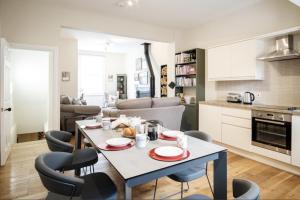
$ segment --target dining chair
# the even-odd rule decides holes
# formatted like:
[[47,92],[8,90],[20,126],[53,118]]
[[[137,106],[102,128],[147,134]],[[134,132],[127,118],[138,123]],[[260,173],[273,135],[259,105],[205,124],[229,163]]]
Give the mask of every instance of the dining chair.
[[[235,199],[236,200],[259,200],[260,192],[259,186],[254,182],[249,180],[237,179],[233,179],[233,196]],[[181,200],[205,200],[212,199],[207,196],[199,194],[195,194],[184,198]]]
[[35,163],[35,167],[45,188],[49,191],[46,200],[65,200],[69,199],[78,200],[82,200],[89,199],[87,200],[105,199],[110,200],[117,199],[117,190],[115,185],[108,175],[100,172],[87,175],[79,177],[68,176],[58,171],[63,168],[69,161],[73,159],[74,155],[75,154],[63,152],[51,152],[40,155],[36,158]]
[[[91,173],[93,171],[94,173],[94,165],[98,160],[98,156],[96,150],[92,148],[89,148],[77,150],[74,151],[74,147],[73,145],[69,143],[71,139],[72,135],[71,133],[63,131],[47,131],[45,135],[48,146],[51,151],[58,152],[66,152],[74,154],[71,161],[70,159],[68,165],[65,165],[63,170],[62,171],[77,169],[79,169],[88,167],[89,165]],[[85,169],[84,172],[85,173],[88,171]]]
[[[169,178],[173,180],[181,183],[181,188],[180,195],[181,193],[181,198],[183,198],[183,191],[189,191],[189,186],[188,182],[195,180],[204,176],[206,176],[211,191],[213,195],[214,195],[210,181],[208,175],[208,163],[204,163],[200,165],[195,165],[184,170],[168,176]],[[195,131],[193,130],[191,131],[187,131],[183,134],[202,140],[203,140],[207,142],[212,142],[212,138],[207,134],[199,131]],[[158,182],[158,179],[156,179],[153,199],[155,199]],[[185,190],[183,188],[183,184],[186,183],[188,188]],[[167,196],[170,197],[179,193],[177,191],[177,193]]]

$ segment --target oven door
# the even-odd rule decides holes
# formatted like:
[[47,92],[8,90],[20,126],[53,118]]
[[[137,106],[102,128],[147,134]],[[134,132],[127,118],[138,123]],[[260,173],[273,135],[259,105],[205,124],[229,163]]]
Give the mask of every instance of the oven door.
[[287,122],[279,121],[264,119],[253,117],[252,120],[252,141],[253,145],[259,146],[265,148],[283,153],[288,154],[290,154],[291,146],[291,122]]

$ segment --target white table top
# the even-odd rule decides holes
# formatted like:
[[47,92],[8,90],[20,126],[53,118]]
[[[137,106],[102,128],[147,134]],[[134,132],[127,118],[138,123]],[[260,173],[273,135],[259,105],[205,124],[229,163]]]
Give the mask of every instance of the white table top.
[[[218,145],[206,142],[192,137],[188,137],[188,149],[191,154],[188,158],[181,161],[173,162],[168,162],[158,161],[150,158],[148,154],[151,149],[161,146],[176,146],[176,141],[168,141],[159,139],[155,141],[150,141],[146,147],[142,149],[137,148],[134,146],[128,149],[119,151],[105,151],[101,150],[101,152],[115,168],[120,174],[124,179],[127,179],[161,169],[174,165],[198,158],[199,158],[226,150],[225,148]],[[121,137],[120,133],[114,130],[110,130],[106,131],[102,129],[81,129],[89,138],[96,146],[106,141],[107,139],[117,137]],[[78,121],[76,122],[79,126],[85,124],[85,121]]]

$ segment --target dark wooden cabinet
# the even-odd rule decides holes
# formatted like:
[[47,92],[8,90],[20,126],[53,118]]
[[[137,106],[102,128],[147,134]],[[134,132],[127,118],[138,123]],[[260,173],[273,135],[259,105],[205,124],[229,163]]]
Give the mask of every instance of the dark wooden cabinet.
[[182,131],[194,130],[198,130],[198,109],[199,101],[205,101],[205,50],[197,48],[193,49],[176,53],[175,55],[176,59],[175,70],[175,81],[176,85],[175,92],[176,96],[193,96],[194,102],[190,103],[182,102],[185,106],[185,110],[183,114],[181,126]]

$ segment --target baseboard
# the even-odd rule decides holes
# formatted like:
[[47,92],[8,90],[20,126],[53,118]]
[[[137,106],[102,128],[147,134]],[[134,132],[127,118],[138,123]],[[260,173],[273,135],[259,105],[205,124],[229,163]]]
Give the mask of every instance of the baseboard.
[[232,146],[217,142],[213,142],[219,145],[227,148],[229,152],[231,152],[247,158],[264,164],[280,169],[297,175],[300,175],[300,167],[298,167],[273,159],[260,155],[233,147]]

